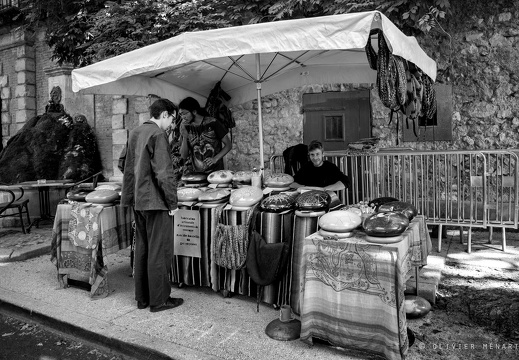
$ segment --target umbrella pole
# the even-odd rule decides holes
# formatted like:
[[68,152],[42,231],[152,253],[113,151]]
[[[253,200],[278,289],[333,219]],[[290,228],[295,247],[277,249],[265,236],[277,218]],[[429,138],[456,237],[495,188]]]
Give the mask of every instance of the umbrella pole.
[[263,137],[262,114],[261,88],[261,84],[260,61],[260,55],[256,53],[256,74],[257,72],[256,82],[257,94],[258,112],[259,139],[260,164],[260,170],[263,174],[264,166],[264,158]]

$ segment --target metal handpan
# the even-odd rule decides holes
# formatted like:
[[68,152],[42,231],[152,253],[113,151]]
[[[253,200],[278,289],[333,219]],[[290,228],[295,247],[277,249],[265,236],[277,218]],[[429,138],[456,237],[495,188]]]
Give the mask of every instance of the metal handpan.
[[266,326],[265,332],[270,338],[281,341],[289,341],[297,339],[300,337],[301,327],[301,323],[299,320],[295,319],[289,321],[283,322],[279,319],[275,319]]
[[431,306],[429,302],[425,299],[419,296],[413,295],[405,295],[405,302],[406,318],[419,318],[424,316],[431,310]]

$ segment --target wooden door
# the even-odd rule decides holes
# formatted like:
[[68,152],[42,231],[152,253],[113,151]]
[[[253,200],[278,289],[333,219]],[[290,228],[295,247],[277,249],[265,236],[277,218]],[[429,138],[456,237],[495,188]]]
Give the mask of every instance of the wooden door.
[[325,151],[330,151],[345,150],[350,142],[356,141],[362,138],[366,138],[371,136],[371,121],[370,90],[358,90],[356,91],[303,94],[304,125],[303,134],[303,143],[308,144],[313,140],[317,140],[322,141]]

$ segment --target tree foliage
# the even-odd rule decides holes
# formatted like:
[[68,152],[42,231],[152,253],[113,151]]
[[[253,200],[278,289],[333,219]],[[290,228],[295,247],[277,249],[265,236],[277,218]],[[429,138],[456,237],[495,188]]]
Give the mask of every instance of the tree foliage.
[[59,63],[70,63],[76,66],[82,66],[154,43],[158,42],[187,31],[196,31],[254,23],[366,11],[376,9],[382,11],[402,30],[411,35],[429,32],[433,29],[441,29],[440,23],[450,12],[450,0],[359,0],[355,1],[341,0],[186,0],[123,0],[113,1],[91,0],[27,0],[22,10],[26,26],[33,28],[44,25],[46,29],[46,41],[53,50],[53,59]]

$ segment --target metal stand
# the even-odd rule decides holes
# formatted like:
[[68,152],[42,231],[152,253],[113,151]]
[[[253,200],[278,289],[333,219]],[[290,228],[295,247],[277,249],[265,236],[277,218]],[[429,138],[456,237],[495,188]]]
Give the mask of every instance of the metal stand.
[[405,302],[406,318],[419,318],[424,316],[431,310],[431,306],[429,302],[425,299],[419,296],[418,297],[419,283],[419,268],[415,266],[415,276],[416,286],[415,295],[405,295]]
[[34,220],[27,229],[28,233],[35,224],[37,229],[41,221],[49,220],[53,221],[53,217],[51,216],[50,197],[50,188],[47,186],[38,186],[39,203],[40,217]]

